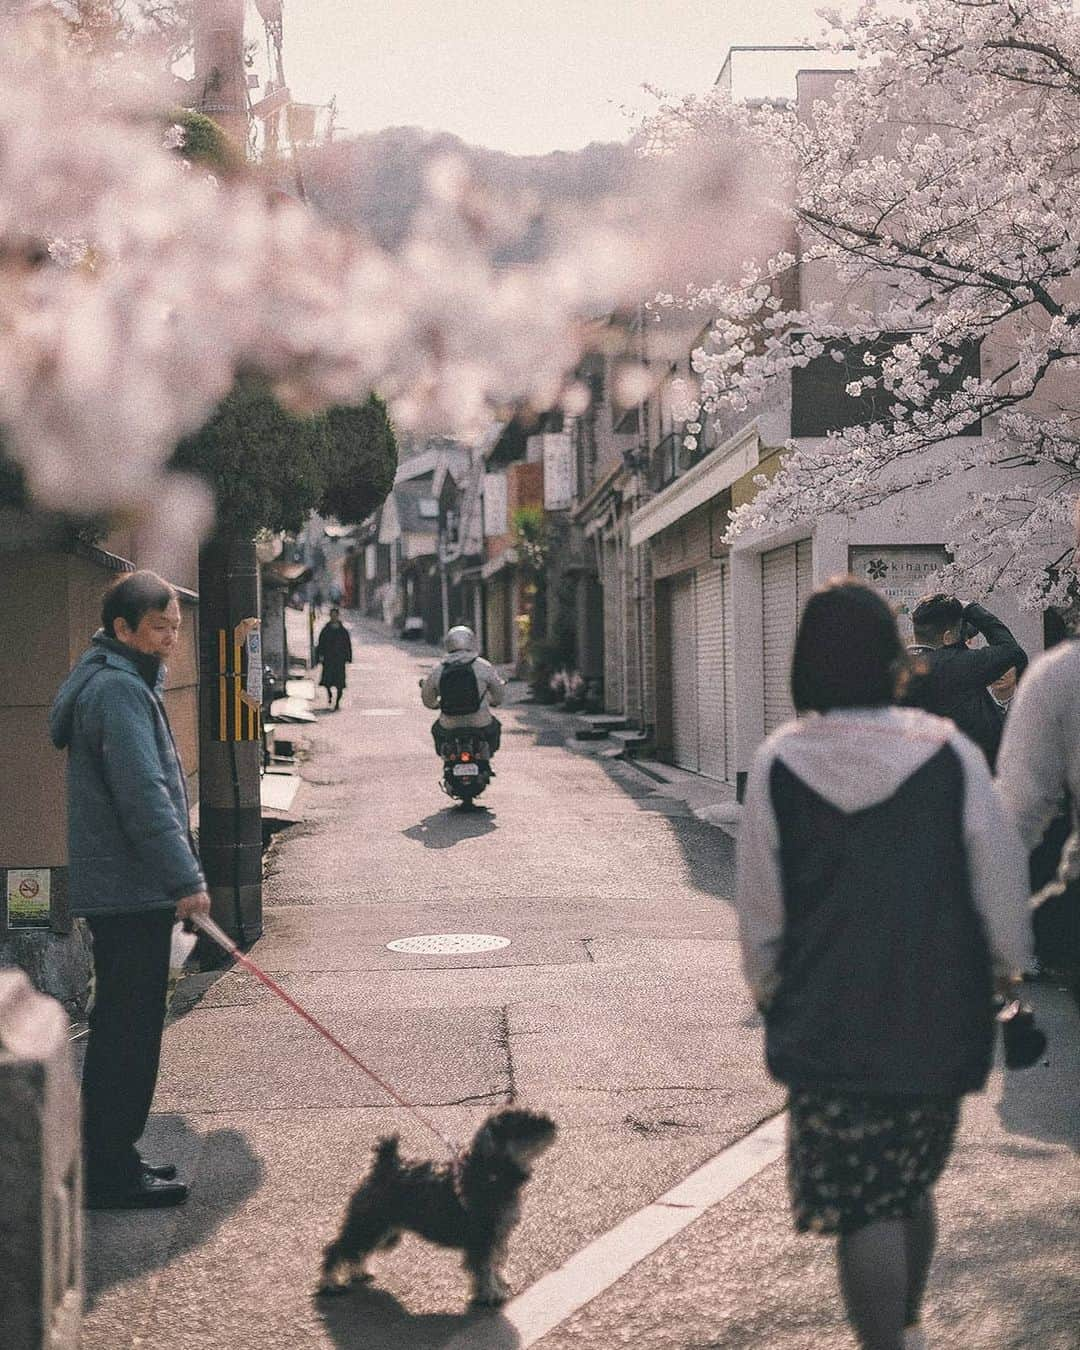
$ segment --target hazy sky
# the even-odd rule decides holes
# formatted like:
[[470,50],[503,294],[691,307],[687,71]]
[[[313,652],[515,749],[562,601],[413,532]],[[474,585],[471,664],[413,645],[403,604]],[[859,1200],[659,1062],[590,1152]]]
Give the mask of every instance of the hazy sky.
[[[674,93],[703,91],[713,84],[730,45],[795,43],[819,30],[815,14],[820,0],[538,0],[284,0],[285,71],[295,98],[319,103],[336,94],[344,134],[403,124],[452,131],[468,142],[519,153],[578,148],[593,140],[622,139],[629,128],[620,106],[650,107],[640,88],[646,82]],[[257,14],[249,14],[248,36],[262,34]],[[265,72],[265,52],[260,52],[257,70]]]

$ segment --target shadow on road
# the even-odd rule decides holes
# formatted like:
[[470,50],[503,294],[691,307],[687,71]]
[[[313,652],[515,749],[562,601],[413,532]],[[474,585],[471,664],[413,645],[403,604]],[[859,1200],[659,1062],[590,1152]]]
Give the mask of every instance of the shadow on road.
[[420,843],[430,849],[447,849],[467,839],[480,837],[497,829],[496,813],[482,806],[472,810],[465,810],[458,806],[442,809],[402,832],[405,837]]
[[99,1296],[113,1284],[137,1280],[147,1273],[201,1247],[229,1215],[256,1191],[263,1173],[263,1164],[251,1151],[245,1136],[237,1130],[223,1129],[199,1138],[180,1117],[157,1117],[153,1123],[154,1142],[146,1142],[146,1155],[157,1161],[176,1160],[183,1176],[192,1183],[192,1193],[186,1205],[169,1213],[161,1211],[89,1211],[86,1217],[86,1272],[87,1310],[92,1310]]
[[1075,1007],[1065,990],[1034,983],[1025,987],[1024,998],[1034,1007],[1037,1021],[1048,1036],[1047,1050],[1036,1065],[1024,1070],[1004,1072],[1004,1092],[996,1108],[1001,1124],[1009,1134],[1048,1143],[1064,1144],[1080,1154],[1080,1039],[1077,1035],[1077,1016]]
[[509,1322],[497,1312],[485,1310],[460,1314],[412,1314],[391,1293],[362,1285],[346,1294],[317,1300],[326,1328],[338,1350],[406,1350],[436,1350],[467,1334],[467,1344],[481,1350],[514,1350],[521,1345],[520,1337]]

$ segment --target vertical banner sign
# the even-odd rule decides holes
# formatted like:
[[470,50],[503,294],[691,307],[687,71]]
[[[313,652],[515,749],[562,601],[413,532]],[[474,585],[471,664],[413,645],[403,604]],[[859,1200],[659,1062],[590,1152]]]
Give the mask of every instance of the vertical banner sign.
[[506,475],[502,473],[485,473],[483,477],[483,490],[484,534],[488,539],[508,533],[508,500]]
[[256,628],[249,632],[246,639],[247,653],[246,651],[247,665],[245,692],[248,703],[260,709],[263,699],[263,663],[260,631]]
[[226,629],[218,629],[218,673],[219,691],[215,739],[222,741],[257,741],[261,735],[262,658],[258,618],[247,618],[238,623],[230,635]]
[[543,436],[543,477],[545,510],[558,511],[569,509],[573,501],[575,489],[575,466],[572,440],[569,433],[548,433]]

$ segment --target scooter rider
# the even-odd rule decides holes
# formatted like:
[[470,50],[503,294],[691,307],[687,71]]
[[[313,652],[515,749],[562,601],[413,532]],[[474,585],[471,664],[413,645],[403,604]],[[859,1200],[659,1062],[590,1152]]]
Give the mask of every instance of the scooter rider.
[[424,705],[441,711],[432,728],[436,751],[441,754],[443,740],[447,733],[464,729],[483,731],[491,756],[498,750],[501,738],[501,725],[489,709],[502,703],[505,685],[492,665],[478,653],[476,636],[468,626],[459,625],[451,628],[445,638],[446,656],[421,683],[421,694]]

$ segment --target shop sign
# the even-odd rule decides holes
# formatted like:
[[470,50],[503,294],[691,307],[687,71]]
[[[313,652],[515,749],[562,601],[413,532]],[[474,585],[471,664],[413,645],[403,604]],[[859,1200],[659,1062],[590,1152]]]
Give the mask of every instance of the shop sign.
[[910,615],[912,609],[921,597],[935,589],[934,575],[949,562],[949,556],[943,545],[887,545],[883,546],[852,546],[849,550],[849,569],[852,575],[879,590],[891,604],[897,616],[902,636],[906,642],[911,640],[912,633]]
[[508,514],[507,481],[505,474],[499,473],[485,473],[483,479],[483,495],[484,533],[486,538],[496,537],[508,533]]
[[50,926],[50,881],[51,873],[49,868],[8,869],[6,874],[7,910],[7,927],[12,928],[42,928]]
[[573,502],[574,494],[574,459],[572,441],[569,433],[548,433],[543,436],[543,474],[545,511],[559,511],[569,509]]

